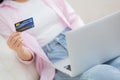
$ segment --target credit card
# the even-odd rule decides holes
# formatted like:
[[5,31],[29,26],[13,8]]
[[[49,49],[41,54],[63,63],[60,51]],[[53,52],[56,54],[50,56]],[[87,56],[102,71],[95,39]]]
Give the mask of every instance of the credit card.
[[25,20],[15,23],[15,27],[17,32],[21,32],[29,29],[34,27],[34,24],[32,16],[31,18],[29,18]]

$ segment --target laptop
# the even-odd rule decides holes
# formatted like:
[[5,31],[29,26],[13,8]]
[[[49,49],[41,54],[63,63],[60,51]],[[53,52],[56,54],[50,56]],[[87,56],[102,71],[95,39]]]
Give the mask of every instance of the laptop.
[[71,77],[75,77],[75,76],[79,75],[85,71],[98,64],[99,64],[103,63],[120,55],[120,12],[116,12],[116,13],[106,16],[98,20],[88,24],[84,25],[85,26],[76,30],[73,30],[66,33],[66,39],[68,51],[68,58],[65,59],[58,62],[54,63],[54,67],[62,72],[63,72],[71,76]]

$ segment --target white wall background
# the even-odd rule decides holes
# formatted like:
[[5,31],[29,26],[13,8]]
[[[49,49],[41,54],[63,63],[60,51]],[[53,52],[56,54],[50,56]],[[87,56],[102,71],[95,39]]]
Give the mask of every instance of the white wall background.
[[81,17],[83,19],[85,23],[87,23],[102,17],[104,16],[120,10],[120,0],[67,0],[72,6]]

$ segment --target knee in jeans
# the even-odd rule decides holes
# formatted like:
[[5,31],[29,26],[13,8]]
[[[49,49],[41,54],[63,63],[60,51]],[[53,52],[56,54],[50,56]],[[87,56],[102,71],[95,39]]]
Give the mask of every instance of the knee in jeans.
[[120,67],[120,57],[118,57],[116,58],[109,63],[111,65],[116,67]]
[[[120,75],[120,71],[114,67],[113,67],[109,65],[98,65],[94,67],[93,67],[87,71],[82,74],[80,80],[111,80],[113,78],[114,79],[118,77],[118,76],[115,75]],[[120,77],[119,78],[120,80]]]

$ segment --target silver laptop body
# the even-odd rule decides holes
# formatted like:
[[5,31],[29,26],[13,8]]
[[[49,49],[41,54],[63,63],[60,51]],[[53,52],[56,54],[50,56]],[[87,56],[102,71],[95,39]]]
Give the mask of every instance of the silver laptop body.
[[120,55],[120,12],[117,12],[113,14],[102,18],[98,20],[91,23],[87,24],[83,27],[76,30],[73,30],[66,33],[66,37],[67,45],[68,50],[69,58],[66,59],[56,63],[54,63],[54,67],[59,70],[73,77],[78,75],[82,73],[92,67],[98,64],[104,63],[105,62]]

